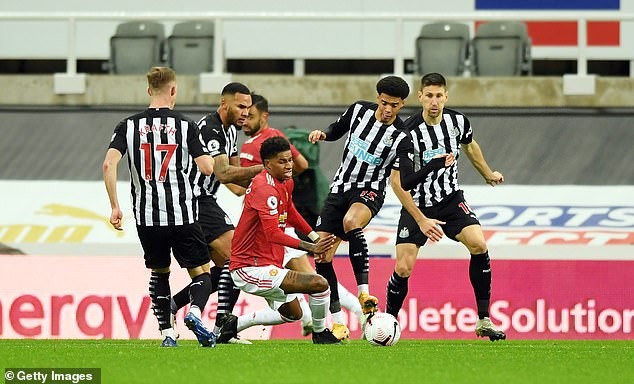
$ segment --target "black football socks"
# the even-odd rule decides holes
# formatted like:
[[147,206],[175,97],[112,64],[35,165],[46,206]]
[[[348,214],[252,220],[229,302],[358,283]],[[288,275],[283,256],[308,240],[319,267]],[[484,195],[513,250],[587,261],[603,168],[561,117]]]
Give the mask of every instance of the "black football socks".
[[189,295],[192,306],[197,306],[201,311],[204,310],[206,304],[209,298],[211,291],[211,279],[210,274],[205,272],[193,278],[189,286]]
[[152,303],[152,309],[158,321],[160,330],[168,329],[172,327],[170,319],[171,319],[170,305],[171,301],[171,295],[169,283],[169,272],[165,273],[159,273],[152,271],[149,284],[149,292]]
[[358,285],[368,285],[369,264],[368,247],[363,232],[361,228],[356,228],[346,233],[346,236],[349,243],[349,255],[351,263],[357,284]]
[[393,315],[396,318],[398,318],[398,314],[403,304],[404,300],[407,295],[408,291],[408,281],[409,277],[401,277],[394,271],[388,282],[387,288],[386,303],[386,312]]
[[478,316],[481,319],[485,317],[489,317],[489,309],[491,293],[491,273],[490,260],[488,251],[482,254],[471,254],[469,269],[469,276],[475,294],[477,306]]

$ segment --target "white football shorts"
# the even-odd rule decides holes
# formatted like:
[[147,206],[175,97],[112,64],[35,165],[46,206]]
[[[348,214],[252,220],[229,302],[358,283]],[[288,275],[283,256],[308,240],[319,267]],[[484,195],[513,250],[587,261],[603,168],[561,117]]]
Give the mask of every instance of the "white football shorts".
[[253,267],[245,267],[231,271],[231,276],[236,286],[243,291],[252,294],[265,298],[271,307],[273,308],[285,302],[290,301],[296,297],[291,295],[290,299],[280,286],[289,270],[284,268],[280,268],[270,265],[269,266]]
[[[291,259],[300,257],[306,255],[306,251],[301,250],[289,247],[284,247],[284,256],[283,265],[286,266]],[[288,228],[290,227],[285,228],[285,234],[286,234],[295,238],[299,238],[298,237],[295,232],[294,228]]]

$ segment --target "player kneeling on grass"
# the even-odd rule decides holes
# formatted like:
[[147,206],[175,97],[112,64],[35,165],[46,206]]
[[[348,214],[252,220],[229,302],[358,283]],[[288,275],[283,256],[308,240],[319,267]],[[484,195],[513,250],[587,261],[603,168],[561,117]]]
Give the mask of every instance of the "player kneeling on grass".
[[[289,142],[283,137],[273,137],[263,141],[260,151],[264,166],[264,170],[254,178],[246,192],[242,214],[235,230],[229,267],[233,281],[237,287],[246,292],[263,297],[267,300],[269,307],[240,317],[230,314],[224,320],[220,328],[219,342],[234,337],[238,332],[255,325],[272,325],[300,320],[303,314],[295,293],[309,293],[309,306],[312,311],[313,331],[313,344],[339,344],[340,342],[326,327],[326,321],[330,300],[330,290],[326,279],[317,274],[294,271],[283,268],[284,252],[286,246],[321,255],[333,246],[334,236],[320,238],[297,211],[292,201],[293,186],[292,171],[293,163]],[[315,243],[300,240],[284,233],[287,222],[299,231],[307,234]]]

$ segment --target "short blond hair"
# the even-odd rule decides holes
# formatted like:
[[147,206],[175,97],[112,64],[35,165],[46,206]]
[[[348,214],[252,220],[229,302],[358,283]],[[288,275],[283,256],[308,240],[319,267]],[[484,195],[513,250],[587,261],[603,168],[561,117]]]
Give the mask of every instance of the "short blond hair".
[[148,87],[153,90],[159,90],[161,89],[170,83],[176,81],[176,74],[174,70],[168,67],[155,66],[150,69],[146,74],[148,83]]

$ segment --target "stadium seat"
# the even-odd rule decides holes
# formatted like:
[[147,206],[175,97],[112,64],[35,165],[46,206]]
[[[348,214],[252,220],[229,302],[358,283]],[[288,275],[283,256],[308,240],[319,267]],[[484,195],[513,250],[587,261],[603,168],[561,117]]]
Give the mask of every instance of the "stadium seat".
[[497,21],[480,24],[477,29],[473,41],[473,73],[477,76],[519,76],[532,74],[531,43],[525,23],[512,21]]
[[165,36],[164,26],[160,23],[148,21],[132,21],[119,24],[114,35],[110,40],[110,69],[111,73],[120,74],[133,74],[146,73],[150,67],[157,65],[163,65],[163,47]]
[[425,24],[416,40],[416,73],[422,75],[432,72],[437,72],[449,76],[462,76],[466,67],[469,53],[470,37],[470,33],[468,25],[462,23],[450,22],[437,22],[435,23]]
[[214,23],[211,21],[187,21],[176,24],[171,35],[167,40],[168,60],[169,64],[177,73],[188,74],[196,74],[213,71],[214,35]]

